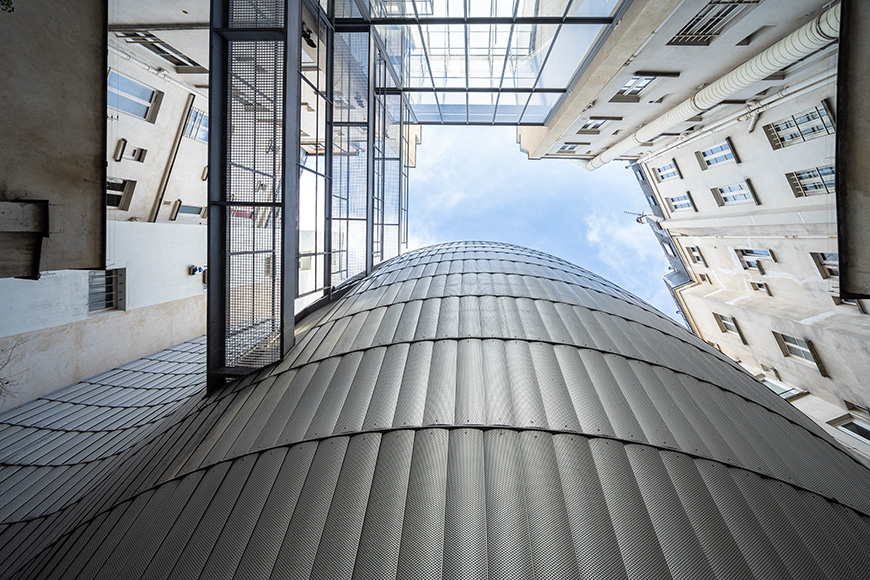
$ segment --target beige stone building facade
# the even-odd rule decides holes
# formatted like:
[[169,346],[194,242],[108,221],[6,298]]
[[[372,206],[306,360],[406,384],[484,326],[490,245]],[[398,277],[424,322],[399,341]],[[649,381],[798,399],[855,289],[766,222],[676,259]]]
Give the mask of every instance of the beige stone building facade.
[[649,222],[671,237],[662,247],[682,260],[692,280],[672,290],[692,331],[724,352],[831,432],[839,441],[863,457],[870,458],[870,390],[866,378],[870,372],[870,301],[840,299],[836,199],[837,70],[840,5],[821,1],[706,2],[689,0],[666,3],[633,3],[594,67],[590,67],[547,128],[519,128],[518,141],[531,158],[570,158],[591,170],[614,159],[631,160],[658,218]]

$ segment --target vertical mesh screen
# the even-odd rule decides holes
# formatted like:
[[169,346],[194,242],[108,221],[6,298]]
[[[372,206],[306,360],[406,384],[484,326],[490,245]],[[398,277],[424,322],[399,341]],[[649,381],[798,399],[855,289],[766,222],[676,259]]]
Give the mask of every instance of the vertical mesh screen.
[[229,0],[229,27],[234,28],[282,28],[284,24],[284,1],[270,0]]
[[[226,366],[257,368],[280,358],[282,265],[281,218],[281,153],[283,149],[283,91],[284,43],[269,41],[231,42],[228,51],[227,172],[226,334],[225,338]],[[250,13],[244,11],[234,14],[233,22],[243,21],[248,25],[264,22],[266,12],[252,11],[251,21],[244,21]],[[234,6],[249,8],[263,4],[235,2]]]

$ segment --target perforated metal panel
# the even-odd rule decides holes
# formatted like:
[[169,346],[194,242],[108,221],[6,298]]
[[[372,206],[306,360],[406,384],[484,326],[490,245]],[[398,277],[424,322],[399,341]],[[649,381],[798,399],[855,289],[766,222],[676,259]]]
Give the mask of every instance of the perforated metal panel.
[[[19,578],[166,577],[203,578],[513,578],[595,579],[634,578],[864,578],[870,562],[870,472],[790,406],[729,361],[642,302],[595,275],[550,256],[508,245],[479,242],[446,244],[417,251],[388,262],[344,296],[298,324],[297,344],[283,360],[161,421],[159,435],[123,453],[105,469],[102,481],[68,508],[37,523],[13,522],[0,535],[13,548],[0,548],[2,575]],[[48,420],[49,410],[32,409],[32,421]],[[6,489],[17,490],[13,473]]]

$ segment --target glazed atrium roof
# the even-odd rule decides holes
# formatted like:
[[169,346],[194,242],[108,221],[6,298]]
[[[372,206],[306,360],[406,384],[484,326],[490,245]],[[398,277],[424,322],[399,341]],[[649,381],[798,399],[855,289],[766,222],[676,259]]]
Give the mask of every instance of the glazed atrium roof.
[[575,83],[630,2],[623,0],[492,0],[482,2],[463,0],[408,0],[394,1],[344,0],[336,3],[336,29],[370,25],[385,54],[390,86],[406,96],[418,124],[479,124],[536,125],[545,124]]

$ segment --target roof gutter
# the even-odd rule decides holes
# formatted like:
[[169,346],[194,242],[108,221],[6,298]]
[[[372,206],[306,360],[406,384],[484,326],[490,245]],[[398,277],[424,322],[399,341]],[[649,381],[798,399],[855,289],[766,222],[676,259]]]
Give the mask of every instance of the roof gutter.
[[578,164],[590,170],[597,169],[638,146],[651,140],[679,124],[710,109],[748,87],[816,52],[839,38],[841,6],[837,4],[813,20],[776,43],[632,134],[590,160],[574,160]]

